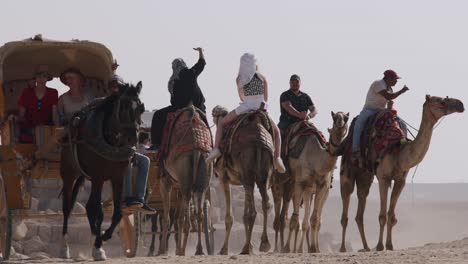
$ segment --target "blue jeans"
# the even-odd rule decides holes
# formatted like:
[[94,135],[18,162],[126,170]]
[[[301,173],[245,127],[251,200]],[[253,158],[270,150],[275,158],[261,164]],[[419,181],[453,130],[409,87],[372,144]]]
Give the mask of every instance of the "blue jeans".
[[361,135],[365,127],[367,120],[373,115],[380,111],[381,110],[368,108],[363,108],[363,109],[358,116],[355,122],[354,126],[352,142],[352,152],[355,153],[360,152]]
[[[145,195],[148,175],[150,163],[150,159],[147,157],[139,153],[135,153],[135,164],[137,168],[136,184],[136,188],[135,193],[133,196],[134,198],[143,200]],[[133,190],[132,185],[132,165],[129,165],[128,172],[125,178],[125,197],[132,197]]]

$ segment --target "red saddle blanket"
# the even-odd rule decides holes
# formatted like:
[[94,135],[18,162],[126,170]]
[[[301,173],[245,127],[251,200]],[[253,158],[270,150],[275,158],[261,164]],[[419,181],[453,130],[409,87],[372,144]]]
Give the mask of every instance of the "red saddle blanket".
[[[382,110],[367,120],[365,128],[361,136],[361,144],[360,149],[364,167],[370,171],[374,171],[378,163],[386,154],[398,152],[402,142],[407,140],[396,118],[396,111]],[[354,128],[354,124],[355,120],[353,120],[348,137],[349,140],[345,151],[351,154],[352,136]]]
[[193,107],[186,107],[175,112],[169,113],[167,119],[164,129],[161,143],[157,159],[159,160],[164,159],[170,156],[176,156],[189,151],[197,149],[207,152],[211,152],[213,145],[211,131],[205,122],[206,118],[202,111]]

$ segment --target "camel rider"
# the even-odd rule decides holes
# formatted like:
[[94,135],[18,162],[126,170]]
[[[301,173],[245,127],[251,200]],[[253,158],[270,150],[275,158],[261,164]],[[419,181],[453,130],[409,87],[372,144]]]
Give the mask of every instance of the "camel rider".
[[299,121],[303,120],[307,120],[316,116],[317,115],[317,111],[309,95],[301,91],[300,92],[301,80],[297,74],[293,74],[290,78],[290,89],[282,93],[280,97],[280,104],[281,110],[280,121],[278,126],[283,136],[287,129],[293,124]]
[[400,78],[394,70],[385,70],[383,79],[374,81],[370,87],[367,94],[365,105],[355,121],[352,142],[352,152],[353,158],[359,160],[360,156],[360,151],[361,135],[364,128],[369,117],[386,108],[386,105],[390,110],[393,105],[393,100],[400,96],[402,94],[409,90],[405,85],[399,92],[393,92],[392,87],[396,85],[397,82]]
[[199,52],[199,59],[195,65],[191,68],[188,68],[183,60],[179,58],[174,60],[172,63],[173,69],[173,74],[170,79],[168,85],[168,89],[171,94],[171,105],[155,112],[153,116],[151,130],[152,149],[156,149],[160,146],[164,127],[166,122],[168,113],[173,112],[186,107],[191,103],[200,110],[204,112],[206,111],[205,103],[205,99],[197,81],[198,77],[204,69],[206,64],[202,48],[198,47],[193,49]]

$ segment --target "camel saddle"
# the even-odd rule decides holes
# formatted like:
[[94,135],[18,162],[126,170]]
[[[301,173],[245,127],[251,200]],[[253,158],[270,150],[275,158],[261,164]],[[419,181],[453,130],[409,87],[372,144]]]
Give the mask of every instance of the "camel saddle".
[[[370,117],[367,121],[361,136],[361,142],[360,151],[365,169],[371,172],[375,173],[375,170],[378,164],[386,154],[400,152],[400,147],[408,141],[397,120],[396,111],[392,110],[383,110]],[[352,139],[354,130],[355,118],[354,118],[350,127],[350,132],[348,136],[349,142],[345,151],[346,153],[351,154]]]
[[97,98],[92,102],[81,110],[74,114],[66,128],[65,136],[62,140],[62,144],[70,144],[72,145],[83,144],[100,156],[111,161],[129,161],[133,156],[135,152],[135,148],[130,146],[115,146],[108,143],[104,136],[106,127],[105,122],[105,111],[96,111],[108,98]]
[[298,158],[304,147],[308,136],[314,135],[318,140],[322,147],[326,148],[326,139],[322,132],[316,128],[313,124],[307,121],[299,121],[290,126],[286,131],[283,139],[282,150],[282,157],[285,158],[291,157],[294,158]]
[[193,106],[189,106],[168,114],[162,137],[161,145],[160,146],[157,157],[158,163],[164,159],[177,156],[183,153],[193,150],[198,149],[205,152],[211,152],[213,145],[211,131],[206,122],[206,116],[201,110]]
[[273,154],[274,150],[273,134],[271,120],[265,110],[257,110],[255,111],[251,111],[240,115],[231,123],[225,128],[223,135],[223,139],[220,145],[220,149],[223,154],[231,153],[236,151],[240,152],[248,146],[254,144],[266,149]]

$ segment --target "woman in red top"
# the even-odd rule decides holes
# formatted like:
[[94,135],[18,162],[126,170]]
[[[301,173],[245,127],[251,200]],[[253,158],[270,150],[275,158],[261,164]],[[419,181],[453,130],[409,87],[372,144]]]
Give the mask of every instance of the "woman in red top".
[[58,91],[55,89],[46,87],[46,83],[52,79],[52,76],[45,70],[38,70],[35,75],[35,86],[26,88],[23,91],[18,101],[19,116],[18,121],[18,125],[20,130],[19,137],[19,141],[22,143],[33,143],[33,131],[36,126],[41,125],[53,125],[52,111],[58,100]]

